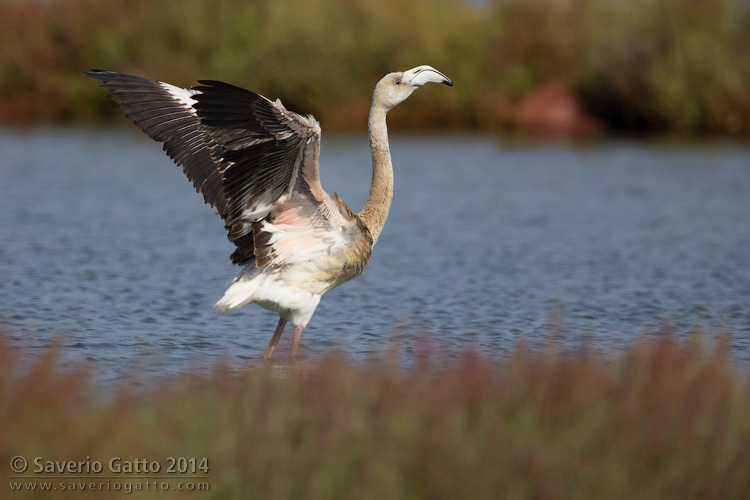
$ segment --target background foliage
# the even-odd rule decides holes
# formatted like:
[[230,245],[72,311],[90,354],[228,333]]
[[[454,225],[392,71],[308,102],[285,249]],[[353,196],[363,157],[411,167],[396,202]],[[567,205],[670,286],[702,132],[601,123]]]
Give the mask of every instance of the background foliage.
[[385,73],[428,63],[445,72],[456,82],[455,88],[436,97],[422,92],[393,113],[390,126],[492,130],[507,129],[512,125],[515,107],[535,86],[550,79],[560,81],[582,97],[588,108],[615,130],[750,138],[750,7],[735,0],[493,0],[471,3],[460,0],[369,1],[299,0],[108,0],[0,1],[0,121],[18,123],[87,121],[111,119],[115,114],[104,93],[81,74],[92,67],[133,73],[189,87],[199,78],[220,79],[251,88],[272,98],[281,97],[288,108],[315,115],[327,129],[364,129],[373,84]]

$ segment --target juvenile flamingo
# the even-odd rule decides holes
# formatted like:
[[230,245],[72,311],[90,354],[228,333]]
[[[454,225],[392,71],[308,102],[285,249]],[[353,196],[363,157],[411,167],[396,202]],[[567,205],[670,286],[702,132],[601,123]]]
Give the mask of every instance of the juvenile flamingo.
[[218,81],[202,80],[200,86],[184,89],[162,82],[114,72],[95,70],[86,74],[98,81],[121,110],[152,139],[164,143],[164,150],[183,170],[196,189],[224,220],[229,239],[237,246],[231,257],[232,263],[245,266],[215,306],[222,315],[254,302],[277,313],[281,317],[263,358],[271,358],[288,321],[295,325],[289,358],[295,360],[301,335],[324,294],[364,272],[388,215],[393,193],[393,172],[386,126],[386,113],[409,97],[416,88],[431,82],[454,85],[450,79],[430,66],[422,65],[407,71],[388,74],[377,83],[373,94],[368,126],[373,168],[371,190],[363,210],[357,215],[334,193],[330,195],[322,189],[319,176],[320,126],[313,116],[305,117],[287,110],[278,99],[274,102],[256,93]]

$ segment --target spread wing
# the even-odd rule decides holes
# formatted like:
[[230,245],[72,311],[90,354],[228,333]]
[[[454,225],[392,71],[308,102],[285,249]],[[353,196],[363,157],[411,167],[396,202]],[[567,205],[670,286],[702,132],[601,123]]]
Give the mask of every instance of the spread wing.
[[165,83],[113,72],[93,71],[86,74],[97,80],[122,111],[152,138],[163,143],[166,152],[184,171],[197,190],[225,221],[229,239],[238,246],[231,259],[235,264],[247,264],[256,256],[253,227],[276,207],[281,206],[295,194],[306,199],[332,229],[351,221],[351,211],[341,209],[339,201],[333,202],[320,184],[318,165],[320,142],[320,128],[315,118],[302,116],[286,110],[280,101],[273,102],[256,93],[218,81],[199,81],[202,85],[186,90]]

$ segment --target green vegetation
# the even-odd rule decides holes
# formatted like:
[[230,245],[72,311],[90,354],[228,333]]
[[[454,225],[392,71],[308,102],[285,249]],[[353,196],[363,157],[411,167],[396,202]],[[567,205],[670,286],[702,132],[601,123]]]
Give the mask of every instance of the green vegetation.
[[428,63],[445,72],[457,83],[452,92],[421,94],[393,113],[392,127],[451,128],[505,130],[512,124],[515,105],[538,84],[551,79],[559,80],[583,98],[589,109],[615,129],[689,135],[703,134],[750,138],[750,7],[739,0],[489,0],[483,6],[460,0],[347,0],[231,0],[216,2],[209,0],[76,0],[22,1],[0,0],[0,122],[29,123],[103,120],[116,116],[102,91],[81,75],[83,70],[98,68],[128,72],[189,86],[199,78],[221,79],[257,90],[271,97],[281,96],[289,108],[316,115],[327,129],[363,129],[373,85],[384,73]]
[[[185,376],[136,392],[125,388],[105,397],[93,395],[87,369],[59,370],[54,350],[32,367],[18,362],[19,351],[0,341],[0,462],[7,477],[12,456],[25,456],[37,484],[44,483],[33,460],[101,462],[107,479],[83,479],[53,479],[57,498],[112,498],[119,486],[128,498],[312,499],[531,498],[745,499],[750,488],[750,392],[748,380],[731,366],[722,349],[703,346],[698,335],[683,345],[666,336],[638,343],[615,359],[584,350],[575,354],[561,354],[553,347],[534,352],[519,346],[508,359],[492,360],[469,354],[449,362],[424,355],[413,369],[399,368],[390,363],[357,367],[334,355],[306,366],[262,365],[243,371],[222,366],[207,376]],[[211,491],[187,493],[178,491],[125,493],[123,484],[153,484],[148,474],[109,473],[109,461],[120,456],[119,464],[145,459],[160,464],[163,476],[173,457],[195,458],[198,476],[203,456],[208,458],[208,478],[175,478],[160,480],[170,487],[208,481]],[[8,492],[8,482],[18,484],[24,480],[10,477],[2,487],[4,499],[50,498],[50,492]],[[101,482],[104,491],[59,493],[59,484]]]

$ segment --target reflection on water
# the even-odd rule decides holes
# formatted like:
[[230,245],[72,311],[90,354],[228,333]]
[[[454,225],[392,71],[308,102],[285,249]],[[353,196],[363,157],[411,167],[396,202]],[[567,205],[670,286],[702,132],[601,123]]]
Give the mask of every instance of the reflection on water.
[[[451,352],[469,348],[500,356],[520,341],[536,346],[546,343],[552,310],[563,307],[562,339],[568,347],[587,341],[598,349],[615,351],[670,321],[682,333],[701,326],[713,332],[727,325],[733,330],[732,355],[746,367],[750,359],[750,149],[723,147],[660,148],[637,143],[608,143],[591,146],[504,146],[492,138],[465,136],[414,137],[398,135],[391,140],[397,183],[391,214],[366,274],[325,297],[302,338],[303,353],[315,358],[334,346],[355,359],[378,357],[396,341],[408,358],[417,335],[430,334],[438,346]],[[229,316],[217,316],[212,307],[238,270],[227,258],[232,250],[220,221],[156,144],[132,130],[0,130],[0,319],[17,343],[41,349],[64,333],[65,360],[94,359],[104,381],[136,370],[148,377],[211,364],[221,357],[239,365],[256,362],[262,355],[278,318],[255,305]],[[324,137],[321,174],[325,188],[338,191],[355,211],[361,209],[369,190],[370,160],[366,137]]]

